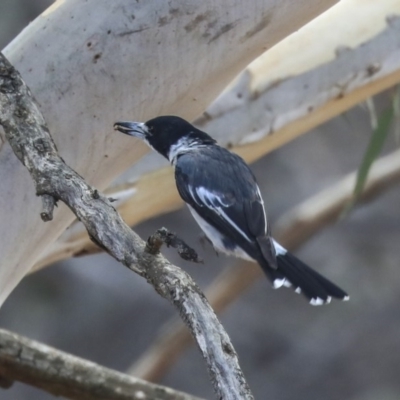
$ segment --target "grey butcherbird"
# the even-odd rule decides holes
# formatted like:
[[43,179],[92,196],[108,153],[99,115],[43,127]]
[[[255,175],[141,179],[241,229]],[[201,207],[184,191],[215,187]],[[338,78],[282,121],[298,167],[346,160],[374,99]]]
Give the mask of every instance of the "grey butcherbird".
[[215,140],[183,119],[175,116],[160,116],[144,123],[134,122],[116,122],[113,129],[143,140],[151,147],[169,160],[175,168],[175,176],[178,192],[187,205],[194,218],[218,251],[258,262],[276,289],[282,286],[293,287],[297,293],[302,293],[312,305],[321,305],[330,302],[332,297],[342,300],[348,300],[349,296],[342,290],[291,254],[271,237],[261,194],[253,174],[242,158],[219,146]]

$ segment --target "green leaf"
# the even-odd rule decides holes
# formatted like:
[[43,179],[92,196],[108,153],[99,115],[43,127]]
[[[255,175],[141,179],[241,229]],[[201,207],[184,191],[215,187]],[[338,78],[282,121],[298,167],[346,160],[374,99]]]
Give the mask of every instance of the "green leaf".
[[381,151],[386,138],[387,138],[394,115],[393,107],[388,108],[390,109],[385,110],[382,114],[378,119],[377,127],[374,130],[369,144],[366,153],[365,153],[357,175],[357,179],[353,195],[356,199],[361,194],[364,188],[368,175],[370,169],[373,163]]
[[399,141],[400,143],[400,85],[397,85],[393,99],[394,119],[394,136],[398,145]]
[[389,133],[391,124],[394,118],[394,107],[392,106],[386,110],[379,116],[376,127],[373,131],[368,147],[365,153],[361,164],[358,170],[356,182],[352,198],[349,203],[345,208],[343,214],[347,214],[354,205],[363,191],[366,183],[371,166],[381,152],[384,143]]

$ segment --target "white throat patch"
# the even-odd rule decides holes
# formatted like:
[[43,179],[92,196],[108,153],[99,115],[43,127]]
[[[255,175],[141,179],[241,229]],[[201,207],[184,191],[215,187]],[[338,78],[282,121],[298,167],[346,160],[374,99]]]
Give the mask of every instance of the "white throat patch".
[[168,158],[171,163],[171,164],[175,165],[177,157],[196,148],[201,146],[196,140],[190,139],[187,137],[183,137],[176,142],[176,143],[171,146],[168,154]]

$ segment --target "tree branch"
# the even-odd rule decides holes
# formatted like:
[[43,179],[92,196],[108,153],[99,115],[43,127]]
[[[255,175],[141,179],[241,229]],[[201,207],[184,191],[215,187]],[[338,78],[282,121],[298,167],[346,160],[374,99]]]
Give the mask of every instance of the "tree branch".
[[[336,222],[352,198],[357,171],[350,174],[329,188],[311,197],[282,216],[278,221],[274,229],[274,235],[281,244],[290,250],[295,250],[324,228]],[[192,342],[191,338],[185,328],[177,318],[173,318],[162,327],[155,341],[129,369],[127,373],[153,381],[159,381],[176,361],[180,355]],[[205,291],[207,297],[216,313],[221,312],[231,304],[263,274],[260,268],[253,263],[238,262],[236,267],[227,267],[212,283]],[[388,155],[383,157],[374,163],[370,172],[369,178],[362,194],[358,200],[358,204],[371,201],[400,182],[400,149]]]
[[8,383],[17,380],[44,390],[56,396],[61,396],[79,400],[137,400],[141,399],[152,400],[200,400],[199,398],[117,372],[94,363],[74,356],[8,331],[0,329],[0,370],[1,380]]
[[160,295],[170,301],[178,310],[182,319],[190,329],[207,364],[209,373],[216,393],[223,399],[253,399],[252,395],[240,368],[236,354],[228,336],[219,322],[203,294],[186,272],[168,262],[161,254],[153,255],[145,251],[146,243],[125,224],[108,199],[84,181],[76,172],[66,165],[59,155],[36,103],[21,76],[0,52],[0,123],[4,128],[7,139],[16,155],[29,171],[36,187],[36,194],[40,196],[51,196],[55,201],[62,200],[85,226],[92,240],[124,265],[146,279]]
[[[222,145],[230,147],[250,163],[326,121],[340,114],[370,97],[400,82],[400,19],[392,16],[399,15],[399,4],[390,0],[381,0],[378,8],[375,3],[362,0],[340,2],[296,32],[282,40],[245,68],[241,73],[195,122],[198,128],[211,134]],[[173,184],[173,172],[171,168],[160,168],[159,155],[154,153],[143,158],[131,168],[128,175],[130,182],[125,184],[122,204],[118,206],[119,211],[129,225],[133,226],[150,218],[180,208],[182,202]],[[37,264],[36,268],[79,254],[87,254],[95,251],[85,235],[74,228],[74,234],[68,233],[59,239]],[[355,13],[359,17],[354,21]],[[298,52],[299,47],[305,51]]]
[[54,207],[56,204],[55,199],[51,196],[47,195],[43,195],[42,198],[43,211],[40,214],[43,221],[46,222],[50,221],[53,219],[53,215]]
[[188,245],[174,233],[169,231],[165,228],[160,228],[152,235],[148,238],[146,247],[146,251],[152,254],[158,254],[161,248],[162,244],[166,244],[168,247],[172,247],[176,249],[180,257],[188,261],[199,263],[203,263],[203,261],[198,255],[195,250]]

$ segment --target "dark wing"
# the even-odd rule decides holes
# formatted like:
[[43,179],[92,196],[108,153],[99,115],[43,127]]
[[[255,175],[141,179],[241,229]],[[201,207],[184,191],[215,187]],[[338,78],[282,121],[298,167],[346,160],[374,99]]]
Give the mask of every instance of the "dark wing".
[[205,220],[225,236],[241,247],[249,256],[257,260],[266,259],[272,268],[276,267],[275,251],[271,240],[268,234],[267,223],[262,199],[254,176],[245,162],[238,156],[216,145],[204,147],[200,150],[189,152],[179,157],[175,167],[175,175],[178,190],[183,200],[187,203]]

